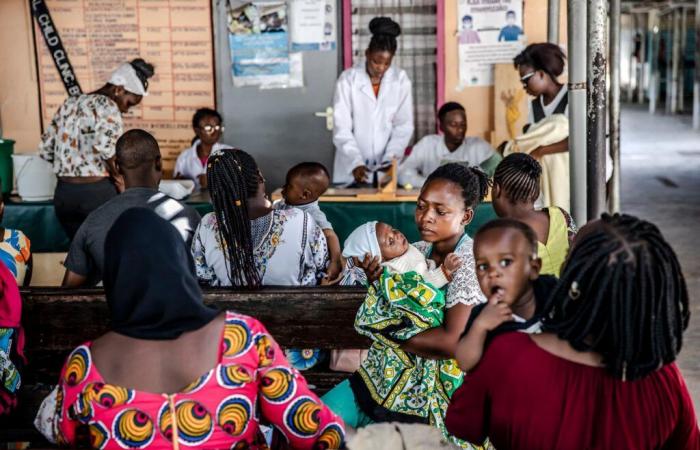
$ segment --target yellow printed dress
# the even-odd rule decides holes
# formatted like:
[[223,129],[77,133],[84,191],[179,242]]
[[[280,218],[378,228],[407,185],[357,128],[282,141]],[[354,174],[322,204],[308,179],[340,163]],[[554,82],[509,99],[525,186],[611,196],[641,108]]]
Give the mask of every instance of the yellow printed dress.
[[549,215],[549,229],[547,239],[547,243],[538,242],[538,255],[542,261],[541,275],[552,275],[559,277],[560,271],[574,237],[577,231],[572,218],[566,211],[558,207],[550,207],[543,210]]
[[311,392],[304,378],[288,364],[281,349],[260,322],[248,316],[227,312],[220,348],[220,360],[217,365],[177,393],[168,395],[138,391],[110,384],[103,379],[93,361],[89,343],[81,345],[70,354],[61,373],[56,404],[57,429],[53,431],[58,443],[75,446],[83,426],[89,434],[91,448],[104,449],[144,448],[154,449],[187,448],[216,449],[223,448],[268,449],[259,427],[261,420],[274,425],[285,437],[292,448],[305,449],[317,448],[336,449],[342,446],[344,439],[344,423]]

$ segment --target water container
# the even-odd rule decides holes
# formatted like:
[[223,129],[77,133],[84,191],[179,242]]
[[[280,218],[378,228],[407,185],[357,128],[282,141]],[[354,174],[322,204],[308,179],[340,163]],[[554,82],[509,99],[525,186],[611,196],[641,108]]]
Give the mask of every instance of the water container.
[[4,196],[11,194],[13,184],[13,163],[12,159],[13,149],[15,141],[7,139],[0,139],[0,172],[1,186],[0,190]]
[[14,171],[17,189],[22,201],[45,201],[53,199],[54,191],[57,183],[57,179],[54,173],[51,164],[42,159],[37,154],[17,154],[12,156],[14,163]]

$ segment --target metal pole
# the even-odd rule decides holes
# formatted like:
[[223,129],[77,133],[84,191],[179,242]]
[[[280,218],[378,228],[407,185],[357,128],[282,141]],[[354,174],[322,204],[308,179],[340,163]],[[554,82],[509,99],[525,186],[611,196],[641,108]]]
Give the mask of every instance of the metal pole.
[[[664,108],[667,114],[672,114],[672,94],[673,90],[672,83],[672,63],[673,45],[675,38],[675,31],[673,27],[674,12],[672,9],[669,14],[662,16],[661,23],[661,36],[666,38],[663,57],[666,64],[665,85],[666,83]],[[664,33],[665,30],[669,30],[667,34]]]
[[649,112],[655,115],[658,99],[658,46],[657,42],[658,34],[658,16],[655,10],[651,10],[648,15],[648,19],[647,24],[650,37],[649,64],[649,70],[650,74],[649,79]]
[[613,163],[613,172],[611,182],[611,196],[610,200],[611,212],[620,212],[620,155],[620,65],[621,61],[620,48],[621,22],[621,0],[610,0],[610,53],[609,60],[610,82],[610,106],[609,113],[610,135],[610,150]]
[[700,0],[697,0],[697,4],[695,10],[695,70],[693,96],[693,128],[696,130],[700,130],[700,44]]
[[559,34],[560,6],[560,0],[548,0],[548,42],[556,44],[559,44]]
[[684,102],[685,92],[685,58],[687,34],[687,9],[684,5],[681,9],[680,45],[680,56],[679,61],[680,65],[679,76],[678,107],[678,112],[683,112],[685,108]]
[[679,83],[679,78],[681,35],[681,28],[680,24],[681,20],[681,12],[679,9],[675,9],[673,15],[673,43],[671,69],[671,104],[670,108],[672,114],[676,114],[678,111]]
[[596,219],[606,210],[605,169],[606,135],[606,81],[607,59],[607,0],[588,0],[588,46],[587,50],[588,70],[587,111],[587,176],[588,198],[587,206],[588,220]]
[[639,19],[640,25],[638,29],[641,34],[641,41],[639,61],[639,80],[637,88],[638,92],[638,103],[643,105],[645,98],[645,69],[648,33],[646,21],[644,19],[644,13],[639,14]]
[[587,64],[587,5],[586,0],[567,0],[567,17],[569,73],[569,120],[570,124],[569,139],[570,169],[570,211],[576,223],[584,225],[587,221],[587,188],[586,169],[587,165],[586,148],[587,131],[586,114]]
[[[664,76],[666,80],[666,99],[664,102],[664,109],[666,110],[666,114],[671,114],[671,94],[673,90],[671,84],[671,79],[673,76],[673,65],[668,55],[673,55],[673,10],[671,10],[669,14],[662,15],[660,21],[659,27],[660,39],[664,38],[665,45],[664,61],[666,64],[666,73]],[[659,83],[659,90],[661,90],[661,83]],[[668,34],[664,32],[668,30]],[[660,76],[658,80],[662,80]],[[661,75],[660,70],[658,75]]]

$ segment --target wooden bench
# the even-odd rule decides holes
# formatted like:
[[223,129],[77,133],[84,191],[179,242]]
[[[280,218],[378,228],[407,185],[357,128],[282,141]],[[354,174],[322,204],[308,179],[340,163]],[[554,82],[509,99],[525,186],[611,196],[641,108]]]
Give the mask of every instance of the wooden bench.
[[[22,370],[22,387],[20,391],[18,408],[9,416],[0,418],[0,442],[27,441],[41,444],[43,440],[34,429],[33,420],[42,400],[58,380],[59,372],[67,355],[77,346],[86,341],[94,339],[108,331],[108,311],[103,290],[68,290],[52,288],[34,288],[21,291],[23,302],[23,324],[26,334],[25,353],[30,363]],[[253,316],[262,322],[283,348],[312,348],[333,349],[368,348],[369,340],[354,331],[354,317],[367,292],[360,288],[338,287],[318,288],[267,288],[256,290],[207,289],[204,293],[205,303],[219,308]],[[317,393],[321,394],[350,375],[345,373],[311,370],[303,373]]]

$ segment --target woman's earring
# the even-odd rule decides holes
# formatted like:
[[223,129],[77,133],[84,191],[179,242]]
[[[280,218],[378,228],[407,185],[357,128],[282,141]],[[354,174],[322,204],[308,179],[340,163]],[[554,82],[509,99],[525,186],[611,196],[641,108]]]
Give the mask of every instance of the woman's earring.
[[580,292],[579,288],[578,283],[577,281],[573,281],[570,288],[569,293],[569,297],[573,300],[577,300],[580,296]]

